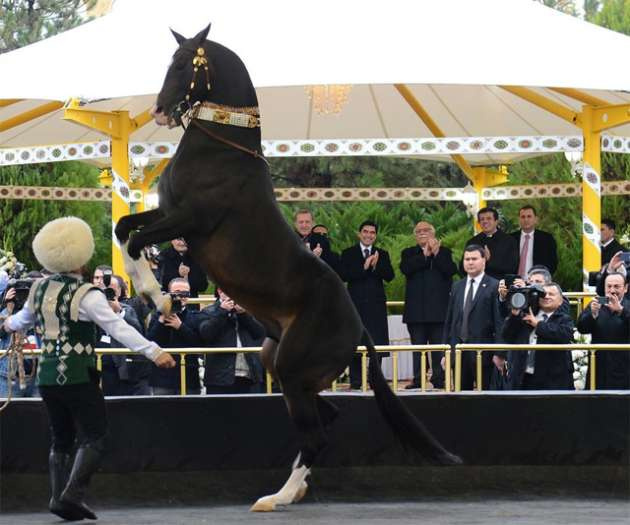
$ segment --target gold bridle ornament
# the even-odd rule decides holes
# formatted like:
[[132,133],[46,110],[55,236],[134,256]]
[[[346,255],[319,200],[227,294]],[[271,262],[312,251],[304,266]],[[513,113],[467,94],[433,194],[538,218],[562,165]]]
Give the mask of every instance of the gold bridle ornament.
[[206,87],[209,93],[211,89],[209,74],[208,61],[205,55],[205,51],[203,47],[199,47],[196,51],[196,57],[195,55],[192,62],[193,64],[193,77],[190,86],[189,91],[185,98],[188,103],[190,100],[190,96],[195,86],[196,77],[199,69],[199,67],[203,67],[205,71],[206,77]]

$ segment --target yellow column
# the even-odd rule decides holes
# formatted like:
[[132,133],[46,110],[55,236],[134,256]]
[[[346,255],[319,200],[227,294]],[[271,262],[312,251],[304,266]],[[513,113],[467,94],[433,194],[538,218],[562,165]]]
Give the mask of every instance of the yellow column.
[[78,100],[74,100],[69,103],[64,111],[64,119],[72,121],[91,129],[96,130],[111,137],[111,145],[112,167],[111,175],[112,197],[112,266],[115,273],[122,276],[130,285],[129,279],[124,270],[121,249],[114,234],[114,228],[119,219],[131,213],[130,202],[129,153],[129,140],[130,134],[150,121],[150,116],[148,111],[143,112],[135,118],[130,118],[128,111],[118,111],[106,112],[81,107]]
[[487,202],[482,197],[482,192],[484,188],[498,185],[507,182],[508,178],[507,168],[503,167],[498,171],[489,169],[485,167],[471,167],[471,175],[472,185],[475,190],[477,195],[477,199],[475,211],[473,218],[473,224],[476,232],[481,231],[477,221],[476,212],[481,209],[487,206]]
[[114,233],[115,226],[122,217],[131,214],[130,201],[129,170],[129,154],[128,150],[129,136],[131,131],[128,112],[120,112],[120,134],[116,137],[112,136],[111,146],[112,164],[112,244],[112,265],[114,273],[119,275],[123,275],[129,287],[130,281],[124,270],[124,265],[120,246]]
[[584,105],[582,113],[582,125],[584,140],[584,151],[582,179],[582,214],[583,220],[582,237],[583,259],[583,290],[587,291],[588,272],[600,270],[601,264],[600,232],[601,218],[601,133],[595,130],[594,121],[594,107]]

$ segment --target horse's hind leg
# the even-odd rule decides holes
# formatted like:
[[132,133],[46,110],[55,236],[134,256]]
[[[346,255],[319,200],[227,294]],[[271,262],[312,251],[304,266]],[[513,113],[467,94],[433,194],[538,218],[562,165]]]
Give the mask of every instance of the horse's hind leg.
[[310,468],[319,454],[327,445],[328,441],[319,416],[316,395],[311,392],[305,392],[298,387],[295,392],[285,386],[284,393],[289,412],[298,430],[301,440],[301,451],[295,461],[289,478],[283,487],[277,493],[260,498],[249,510],[254,511],[273,511],[279,505],[287,505],[300,500],[306,493],[308,486],[305,480],[310,473]]

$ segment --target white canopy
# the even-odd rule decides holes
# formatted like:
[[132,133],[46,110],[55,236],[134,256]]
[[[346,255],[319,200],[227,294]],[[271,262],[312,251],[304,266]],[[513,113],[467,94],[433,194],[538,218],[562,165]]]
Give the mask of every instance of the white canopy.
[[[535,91],[578,111],[582,104],[545,87],[575,87],[613,104],[630,103],[630,78],[619,57],[630,56],[630,38],[563,14],[530,0],[390,0],[386,3],[367,0],[320,0],[316,2],[225,0],[118,0],[110,14],[54,37],[0,56],[0,99],[28,99],[0,109],[0,122],[48,99],[63,100],[77,96],[94,102],[90,106],[107,110],[128,109],[133,116],[151,106],[176,45],[168,27],[190,37],[211,21],[210,38],[230,47],[242,57],[257,87],[263,120],[263,139],[272,140],[391,138],[416,138],[433,136],[395,89],[393,83],[406,83],[447,137],[577,135],[580,129],[496,86],[502,85],[539,86]],[[61,110],[0,133],[1,148],[100,140],[103,136],[60,119]],[[348,100],[339,115],[316,114],[303,86],[318,84],[353,84]],[[150,123],[131,136],[134,141],[177,141],[181,131],[161,129]],[[519,154],[473,155],[466,158],[475,164],[514,160]],[[630,124],[611,131],[614,135],[630,136]]]

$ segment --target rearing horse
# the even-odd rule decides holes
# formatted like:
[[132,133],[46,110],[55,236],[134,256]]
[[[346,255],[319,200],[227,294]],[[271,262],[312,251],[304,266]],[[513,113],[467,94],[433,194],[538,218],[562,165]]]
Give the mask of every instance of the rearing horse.
[[261,355],[264,365],[281,387],[289,414],[299,433],[300,451],[288,480],[278,493],[258,499],[251,510],[266,511],[300,500],[307,490],[306,476],[327,442],[326,429],[338,415],[337,407],[319,395],[345,370],[359,344],[366,344],[370,358],[369,378],[380,411],[402,443],[438,463],[457,464],[462,461],[441,446],[390,389],[377,362],[375,349],[343,284],[334,271],[305,248],[279,212],[265,160],[262,155],[257,96],[245,66],[236,54],[220,44],[206,40],[210,26],[189,40],[174,32],[178,45],[152,113],[158,124],[173,126],[188,122],[179,146],[159,180],[159,208],[120,219],[115,232],[123,246],[126,268],[140,293],[150,296],[160,310],[169,311],[168,296],[163,296],[141,252],[144,246],[180,237],[186,238],[191,253],[215,283],[265,325],[267,332]]

